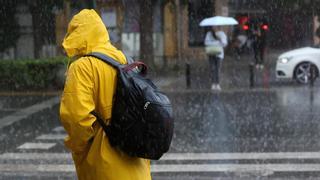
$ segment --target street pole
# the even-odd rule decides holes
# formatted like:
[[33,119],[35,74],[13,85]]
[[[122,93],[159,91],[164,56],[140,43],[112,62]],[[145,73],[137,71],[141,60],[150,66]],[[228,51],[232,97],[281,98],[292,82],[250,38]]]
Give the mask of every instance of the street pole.
[[250,88],[253,88],[254,86],[254,65],[255,64],[251,63],[249,65],[249,74]]
[[[182,32],[182,24],[181,7],[182,5],[180,1],[182,0],[176,0],[175,3],[176,7],[177,27],[177,42],[178,58],[178,62],[177,60],[175,66],[178,66],[179,62],[180,64],[182,60],[182,39],[183,41]],[[186,67],[186,87],[189,88],[190,88],[191,84],[191,76],[190,63],[184,59],[184,60]]]
[[191,79],[190,81],[191,76],[190,67],[190,63],[187,62],[186,65],[186,84],[187,88],[190,88],[191,84]]
[[[181,5],[180,0],[176,0],[176,7],[177,23],[177,40],[178,56],[178,63],[181,63],[181,39],[182,41],[181,33],[182,35],[181,30],[182,25],[181,22]],[[177,65],[177,62],[176,63]]]
[[311,64],[310,65],[310,86],[313,87],[314,86],[314,82],[316,77],[316,69],[315,65]]
[[64,16],[66,19],[65,23],[65,27],[68,27],[69,20],[71,17],[71,4],[70,0],[65,0],[64,3]]

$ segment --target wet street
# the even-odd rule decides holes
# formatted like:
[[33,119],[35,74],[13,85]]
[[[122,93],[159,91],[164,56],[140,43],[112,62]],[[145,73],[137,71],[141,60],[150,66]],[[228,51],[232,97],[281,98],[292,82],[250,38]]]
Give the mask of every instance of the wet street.
[[[254,88],[249,88],[248,73],[247,69],[248,63],[235,62],[236,66],[226,62],[223,68],[222,77],[222,91],[216,92],[209,90],[209,75],[205,69],[205,64],[199,67],[195,72],[193,63],[191,71],[194,75],[191,80],[191,88],[185,88],[185,77],[171,78],[170,82],[163,80],[157,81],[170,98],[174,107],[175,125],[175,132],[170,151],[160,161],[152,161],[151,167],[153,179],[158,180],[206,180],[217,179],[221,180],[238,179],[242,180],[261,179],[320,179],[320,115],[318,110],[320,106],[320,93],[319,82],[315,83],[315,88],[308,85],[299,85],[293,82],[280,82],[274,80],[272,69],[273,64],[268,68],[256,74],[256,83]],[[69,153],[62,143],[65,133],[59,121],[58,114],[60,92],[49,94],[1,94],[0,99],[0,179],[49,179],[76,179],[73,163]]]

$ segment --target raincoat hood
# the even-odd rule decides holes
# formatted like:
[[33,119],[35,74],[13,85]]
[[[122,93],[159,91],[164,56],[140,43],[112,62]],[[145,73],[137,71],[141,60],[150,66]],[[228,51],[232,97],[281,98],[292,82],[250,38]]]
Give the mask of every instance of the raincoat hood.
[[123,59],[124,55],[111,44],[108,32],[106,28],[99,15],[94,10],[84,9],[74,16],[70,22],[68,28],[67,33],[63,41],[62,45],[66,52],[69,57],[82,56],[89,53],[94,52],[98,52],[105,53],[112,56],[116,54],[122,56],[118,59]]

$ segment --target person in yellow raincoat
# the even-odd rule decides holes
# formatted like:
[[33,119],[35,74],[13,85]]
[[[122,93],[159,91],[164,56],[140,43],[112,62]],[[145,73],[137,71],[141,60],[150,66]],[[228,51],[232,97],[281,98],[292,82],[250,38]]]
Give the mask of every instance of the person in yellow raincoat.
[[112,67],[93,57],[82,57],[92,52],[99,52],[108,55],[123,64],[127,63],[123,53],[115,48],[110,42],[109,36],[106,27],[97,13],[93,10],[85,9],[74,16],[69,24],[67,33],[63,41],[62,45],[68,57],[72,58],[77,57],[75,61],[71,63],[68,69],[64,90],[61,98],[60,111],[60,119],[68,135],[65,139],[65,144],[72,154],[77,174],[79,180],[151,180],[150,167],[150,161],[145,159],[130,157],[121,151],[110,146],[108,138],[94,116],[89,113],[95,111],[106,120],[106,124],[110,119],[114,93],[116,86],[116,79],[117,71]]

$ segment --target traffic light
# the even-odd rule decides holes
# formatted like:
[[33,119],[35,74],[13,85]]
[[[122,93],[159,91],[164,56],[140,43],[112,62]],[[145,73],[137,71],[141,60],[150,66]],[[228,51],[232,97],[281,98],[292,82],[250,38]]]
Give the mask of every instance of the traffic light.
[[247,16],[240,16],[238,17],[237,18],[237,19],[240,25],[241,24],[245,24],[249,21],[249,17]]
[[249,17],[246,15],[238,15],[236,18],[239,23],[239,24],[242,29],[242,30],[246,31],[249,30],[249,24],[248,26]]
[[246,31],[249,30],[249,25],[245,24],[242,26],[242,29]]
[[267,31],[265,30],[269,30],[269,26],[267,24],[263,24],[261,27],[261,29]]

